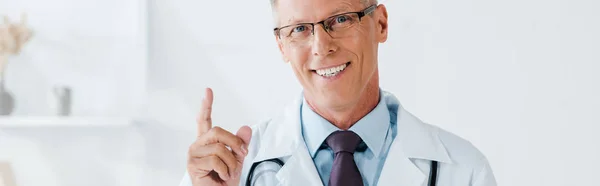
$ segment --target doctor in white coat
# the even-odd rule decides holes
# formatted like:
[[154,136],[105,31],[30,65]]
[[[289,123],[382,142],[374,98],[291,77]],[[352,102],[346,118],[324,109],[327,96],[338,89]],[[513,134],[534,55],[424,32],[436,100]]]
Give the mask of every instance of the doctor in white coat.
[[[213,99],[212,89],[207,89],[198,120],[198,139],[189,147],[187,171],[179,186],[246,185],[349,186],[388,185],[411,186],[437,185],[446,186],[496,186],[495,178],[485,156],[466,140],[432,125],[424,123],[403,108],[396,97],[379,87],[378,61],[378,45],[386,41],[388,33],[387,11],[384,5],[377,4],[376,0],[271,0],[275,24],[274,35],[284,60],[289,63],[303,88],[303,93],[277,116],[251,127],[243,126],[234,134],[212,125],[211,115]],[[242,27],[239,32],[243,35],[243,29],[256,29],[251,27]]]

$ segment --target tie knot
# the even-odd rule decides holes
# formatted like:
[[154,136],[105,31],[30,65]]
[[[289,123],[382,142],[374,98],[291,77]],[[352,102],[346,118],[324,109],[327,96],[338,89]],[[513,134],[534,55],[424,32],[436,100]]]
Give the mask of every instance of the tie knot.
[[354,153],[359,144],[363,141],[362,140],[357,134],[352,131],[335,131],[328,136],[325,141],[329,147],[331,147],[335,154],[336,153],[341,152],[345,152]]

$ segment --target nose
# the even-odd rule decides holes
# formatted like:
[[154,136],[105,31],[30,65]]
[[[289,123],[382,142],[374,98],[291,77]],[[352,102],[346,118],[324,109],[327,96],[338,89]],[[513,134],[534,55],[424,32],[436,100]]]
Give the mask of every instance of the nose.
[[333,41],[333,39],[329,33],[327,33],[325,29],[322,25],[318,24],[314,26],[314,36],[312,48],[312,52],[314,56],[326,56],[332,54],[336,52],[338,48]]

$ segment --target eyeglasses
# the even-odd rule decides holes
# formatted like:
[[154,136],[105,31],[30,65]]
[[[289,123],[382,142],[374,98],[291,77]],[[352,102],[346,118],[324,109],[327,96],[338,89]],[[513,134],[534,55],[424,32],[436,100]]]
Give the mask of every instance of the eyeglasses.
[[343,31],[354,26],[361,21],[361,18],[371,13],[376,9],[377,5],[372,5],[359,12],[349,12],[335,15],[328,18],[322,21],[314,23],[302,23],[276,28],[274,30],[275,35],[280,39],[293,43],[297,43],[301,42],[306,41],[314,34],[315,25],[320,24],[329,35],[334,38],[338,38],[348,36],[348,33]]

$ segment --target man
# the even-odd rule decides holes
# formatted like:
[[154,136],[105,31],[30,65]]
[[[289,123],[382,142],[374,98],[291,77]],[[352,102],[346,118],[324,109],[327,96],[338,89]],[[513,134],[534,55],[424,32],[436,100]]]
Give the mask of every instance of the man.
[[285,61],[290,64],[303,89],[302,97],[287,107],[281,115],[251,128],[243,126],[234,134],[212,125],[210,116],[213,98],[212,90],[207,89],[198,121],[198,139],[189,149],[187,173],[181,183],[182,186],[230,185],[327,185],[331,186],[372,185],[422,185],[485,186],[496,185],[494,176],[485,157],[467,141],[434,126],[423,123],[403,109],[395,97],[379,88],[378,63],[378,45],[386,41],[388,33],[387,11],[384,5],[379,5],[373,0],[273,0],[272,5],[277,26],[274,30],[275,38]]

